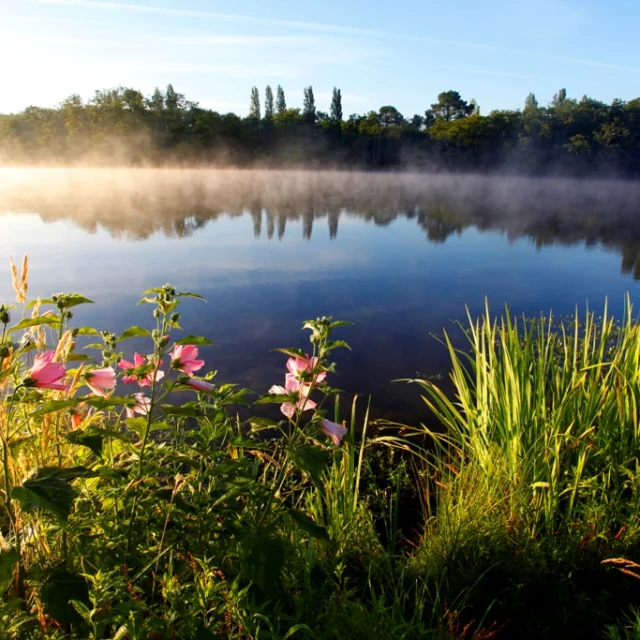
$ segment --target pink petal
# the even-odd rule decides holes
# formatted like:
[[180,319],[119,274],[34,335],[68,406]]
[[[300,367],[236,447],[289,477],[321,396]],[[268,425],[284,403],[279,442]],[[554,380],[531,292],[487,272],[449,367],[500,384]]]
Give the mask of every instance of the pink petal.
[[125,360],[121,360],[118,364],[119,368],[124,369],[133,369],[135,368],[135,364]]
[[289,392],[284,388],[280,386],[274,385],[269,389],[268,393],[270,394],[279,395],[285,395]]
[[293,416],[295,412],[295,408],[293,404],[292,404],[288,402],[287,403],[283,403],[281,406],[281,411],[287,418],[291,419]]
[[321,420],[321,429],[325,435],[331,438],[335,446],[339,446],[344,436],[347,432],[347,429],[343,426],[325,419]]

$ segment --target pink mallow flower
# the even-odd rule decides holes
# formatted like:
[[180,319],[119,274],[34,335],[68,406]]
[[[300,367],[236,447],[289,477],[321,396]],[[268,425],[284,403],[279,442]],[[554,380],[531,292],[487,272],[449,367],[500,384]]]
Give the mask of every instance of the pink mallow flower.
[[63,365],[52,361],[55,354],[53,351],[48,351],[37,355],[28,377],[25,381],[25,386],[34,386],[38,388],[57,390],[67,390],[70,386],[58,382],[66,375],[66,371]]
[[198,348],[194,345],[175,345],[172,350],[171,355],[171,367],[190,376],[195,372],[202,368],[205,364],[203,360],[198,360]]
[[145,397],[143,393],[137,393],[133,395],[136,399],[136,404],[130,407],[126,407],[125,410],[127,418],[134,418],[136,413],[140,415],[148,415],[151,407],[151,401],[149,398]]
[[197,391],[205,392],[209,392],[213,390],[214,385],[203,380],[198,379],[194,378],[190,378],[184,383],[189,387]]
[[90,371],[85,374],[85,380],[88,387],[97,395],[104,397],[106,396],[108,392],[113,390],[116,384],[116,375],[115,370],[111,367],[107,367],[105,368],[95,369]]
[[297,393],[298,397],[297,401],[293,402],[286,402],[281,405],[281,411],[287,418],[291,419],[297,410],[308,410],[313,409],[318,405],[308,397],[311,391],[311,384],[303,384],[291,373],[286,375],[285,388],[277,385],[272,386],[269,390],[269,394],[280,395],[287,395],[293,393]]
[[334,446],[339,446],[343,438],[347,432],[347,430],[344,426],[330,421],[326,419],[323,419],[320,424],[322,430],[324,434],[328,436],[333,442]]
[[[297,379],[301,379],[302,374],[306,373],[310,373],[317,367],[318,359],[317,357],[307,357],[305,358],[298,357],[296,358],[290,358],[287,362],[287,367],[289,374],[293,376]],[[326,376],[326,372],[319,372],[314,378],[314,383],[318,384],[325,380]]]
[[[123,382],[127,384],[137,382],[140,387],[151,386],[154,376],[152,371],[143,376],[138,376],[131,372],[123,377]],[[126,370],[133,370],[139,367],[149,364],[147,358],[137,353],[134,353],[134,363],[122,359],[118,364],[119,368]],[[158,370],[155,375],[155,381],[158,381],[164,377],[164,372]],[[162,366],[162,360],[159,365]]]

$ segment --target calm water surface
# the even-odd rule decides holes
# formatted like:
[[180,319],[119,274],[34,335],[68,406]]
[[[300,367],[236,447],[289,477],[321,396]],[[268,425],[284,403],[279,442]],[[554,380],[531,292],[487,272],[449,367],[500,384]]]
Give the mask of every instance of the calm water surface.
[[[640,199],[637,185],[461,178],[432,178],[382,175],[224,172],[58,172],[54,171],[0,172],[0,260],[30,254],[30,296],[46,296],[57,291],[79,291],[96,302],[79,310],[74,322],[119,332],[134,323],[150,327],[149,306],[135,306],[141,290],[168,282],[206,297],[207,305],[189,299],[181,309],[185,332],[205,335],[216,343],[205,354],[221,381],[237,382],[260,392],[282,382],[285,356],[270,351],[273,347],[309,344],[300,329],[303,320],[326,314],[355,323],[339,333],[353,348],[339,356],[339,378],[332,381],[350,393],[371,394],[375,414],[412,421],[423,414],[416,389],[390,381],[399,378],[448,373],[445,353],[433,336],[464,316],[466,304],[473,314],[480,313],[486,296],[496,311],[506,302],[515,313],[534,314],[552,309],[558,315],[574,312],[576,304],[600,308],[608,295],[613,312],[619,313],[627,290],[638,301],[640,229]],[[0,270],[0,301],[11,301],[13,295],[8,267]]]

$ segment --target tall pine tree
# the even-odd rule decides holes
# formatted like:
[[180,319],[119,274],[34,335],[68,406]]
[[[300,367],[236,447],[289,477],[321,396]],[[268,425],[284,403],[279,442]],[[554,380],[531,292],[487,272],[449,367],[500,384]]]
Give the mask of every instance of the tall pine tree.
[[265,91],[265,118],[270,120],[273,116],[274,112],[274,98],[273,93],[271,87],[267,84]]
[[279,115],[286,110],[286,103],[284,91],[280,84],[277,88],[276,110]]
[[303,108],[303,116],[307,122],[312,124],[316,122],[316,111],[315,100],[312,86],[308,86],[310,87],[304,89]]
[[254,86],[251,90],[249,117],[259,120],[261,118],[260,105],[260,101],[258,88]]
[[343,115],[341,99],[341,90],[334,87],[333,92],[331,105],[330,112],[330,119],[335,123],[339,123],[342,121]]

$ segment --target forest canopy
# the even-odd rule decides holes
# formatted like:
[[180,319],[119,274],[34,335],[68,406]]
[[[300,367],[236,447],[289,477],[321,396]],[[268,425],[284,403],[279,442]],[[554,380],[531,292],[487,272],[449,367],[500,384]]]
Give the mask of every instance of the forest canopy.
[[317,108],[312,85],[305,88],[302,108],[289,106],[282,86],[250,89],[247,118],[203,108],[176,91],[170,83],[164,91],[157,88],[150,97],[128,87],[98,90],[88,102],[74,94],[54,108],[29,107],[17,114],[0,114],[0,163],[7,165],[36,164],[110,164],[160,166],[173,163],[230,166],[401,168],[454,171],[501,172],[537,175],[601,175],[640,176],[640,98],[607,104],[585,96],[580,99],[569,98],[563,88],[543,107],[531,93],[520,110],[494,110],[484,116],[475,100],[465,100],[456,90],[443,91],[424,112],[407,117],[390,104],[364,114],[343,115],[341,89],[334,88],[328,113]]

